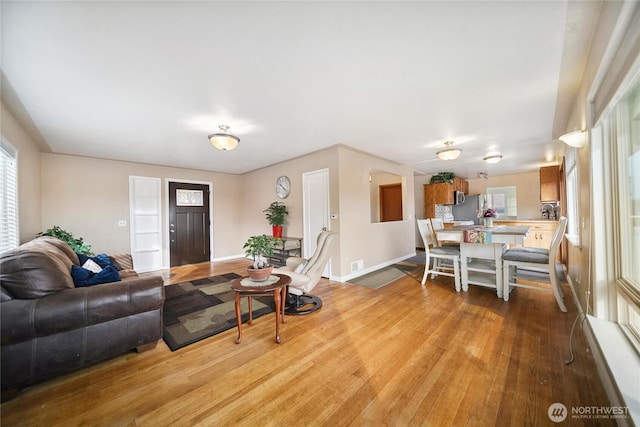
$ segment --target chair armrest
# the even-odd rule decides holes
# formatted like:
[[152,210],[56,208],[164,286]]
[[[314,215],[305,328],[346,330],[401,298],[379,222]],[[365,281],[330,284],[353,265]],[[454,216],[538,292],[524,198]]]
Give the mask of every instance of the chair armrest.
[[2,303],[0,313],[1,324],[0,329],[2,346],[18,342],[101,323],[139,313],[161,309],[164,301],[164,283],[161,275],[118,282],[108,283],[94,286],[69,289],[35,299],[16,299]]
[[298,265],[307,261],[306,259],[299,257],[288,257],[286,260],[286,266],[288,267],[292,267],[293,271]]

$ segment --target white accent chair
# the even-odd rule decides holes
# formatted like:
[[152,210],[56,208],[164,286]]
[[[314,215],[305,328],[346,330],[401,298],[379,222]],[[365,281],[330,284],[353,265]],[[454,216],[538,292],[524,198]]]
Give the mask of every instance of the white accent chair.
[[[455,282],[455,290],[459,293],[461,289],[460,274],[460,249],[452,246],[439,246],[429,219],[418,219],[417,223],[425,248],[425,269],[421,284],[425,285],[428,274],[431,273],[433,279],[438,275],[443,275],[453,277]],[[430,267],[430,260],[433,260],[433,267]]]
[[[541,290],[551,290],[554,294],[557,303],[562,312],[567,312],[563,299],[564,295],[561,288],[556,269],[556,257],[567,226],[567,217],[561,217],[552,239],[550,249],[523,247],[517,247],[510,249],[503,254],[503,300],[508,302],[510,292],[516,287],[520,287]],[[549,283],[550,287],[543,286],[539,283]],[[525,283],[518,280],[525,280]]]
[[329,231],[322,231],[317,238],[317,246],[315,252],[308,260],[300,257],[291,257],[287,258],[285,266],[273,270],[273,273],[285,274],[291,278],[291,282],[288,286],[289,304],[285,312],[286,314],[297,315],[308,314],[322,307],[322,302],[320,298],[316,296],[308,294],[318,283],[327,264],[332,254],[333,247],[337,239],[337,233]]

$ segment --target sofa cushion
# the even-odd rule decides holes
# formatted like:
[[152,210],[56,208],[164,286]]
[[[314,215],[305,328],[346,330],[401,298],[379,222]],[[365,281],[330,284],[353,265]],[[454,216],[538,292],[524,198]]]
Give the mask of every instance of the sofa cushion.
[[45,242],[50,245],[54,246],[63,252],[69,259],[72,263],[76,265],[80,265],[79,259],[76,254],[73,250],[68,244],[57,238],[50,236],[40,236],[31,242]]
[[62,290],[75,288],[70,273],[70,268],[56,254],[61,252],[55,247],[43,242],[34,244],[30,242],[15,249],[3,252],[0,256],[0,283],[14,298],[21,299],[39,298]]

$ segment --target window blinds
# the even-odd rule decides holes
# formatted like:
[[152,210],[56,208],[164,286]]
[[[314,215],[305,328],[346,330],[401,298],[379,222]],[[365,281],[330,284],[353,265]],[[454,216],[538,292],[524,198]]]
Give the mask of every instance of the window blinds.
[[17,161],[14,149],[3,140],[0,149],[0,248],[0,252],[17,247],[19,242],[18,231],[18,199],[17,176]]

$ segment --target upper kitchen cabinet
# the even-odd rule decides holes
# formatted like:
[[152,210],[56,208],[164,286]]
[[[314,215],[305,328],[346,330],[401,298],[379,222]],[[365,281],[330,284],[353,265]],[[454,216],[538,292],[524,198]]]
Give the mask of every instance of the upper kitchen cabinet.
[[556,201],[560,200],[559,188],[560,178],[560,171],[558,166],[549,166],[540,168],[540,201]]
[[430,218],[435,217],[435,205],[450,205],[454,204],[454,193],[455,189],[454,184],[446,183],[437,183],[435,184],[424,184],[424,214],[425,218]]
[[458,177],[454,177],[454,183],[453,183],[455,191],[460,191],[464,193],[464,194],[468,194],[469,192],[469,185],[468,181]]

